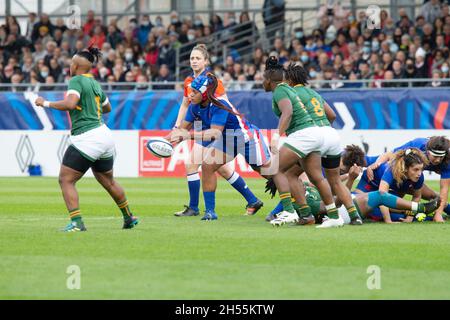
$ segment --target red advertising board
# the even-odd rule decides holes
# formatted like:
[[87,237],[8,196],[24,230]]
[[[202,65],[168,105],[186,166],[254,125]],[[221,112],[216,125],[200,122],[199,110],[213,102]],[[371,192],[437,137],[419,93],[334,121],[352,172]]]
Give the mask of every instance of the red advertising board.
[[[148,177],[183,177],[186,175],[185,170],[185,162],[189,160],[193,141],[185,141],[174,147],[174,154],[169,158],[159,158],[153,155],[147,150],[146,145],[147,141],[152,137],[165,137],[170,132],[167,130],[141,130],[139,133],[139,176]],[[259,177],[258,173],[254,172],[246,162],[243,156],[239,155],[234,161],[235,170],[242,176],[247,177]],[[263,135],[267,138],[267,132],[263,131]]]

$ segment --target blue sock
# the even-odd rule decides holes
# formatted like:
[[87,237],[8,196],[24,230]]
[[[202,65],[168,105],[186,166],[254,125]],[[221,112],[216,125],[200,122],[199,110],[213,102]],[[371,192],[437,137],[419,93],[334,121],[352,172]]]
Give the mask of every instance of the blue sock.
[[199,205],[200,184],[200,178],[198,173],[194,173],[187,176],[188,183],[189,193],[190,198],[189,207],[196,211],[199,211],[198,205]]
[[249,204],[255,203],[258,200],[246,184],[242,177],[237,173],[235,171],[227,181],[240,193],[241,193],[248,203]]
[[369,207],[374,208],[375,208],[381,205],[384,205],[391,208],[396,208],[396,205],[398,197],[392,194],[385,192],[374,191],[368,193],[368,203]]
[[274,215],[279,213],[283,211],[283,206],[281,202],[282,201],[280,201],[275,208],[271,211],[271,215]]
[[450,214],[450,204],[449,204],[444,208],[444,212],[448,214]]
[[203,192],[204,199],[205,203],[205,211],[208,212],[215,212],[215,193],[214,191],[212,192]]

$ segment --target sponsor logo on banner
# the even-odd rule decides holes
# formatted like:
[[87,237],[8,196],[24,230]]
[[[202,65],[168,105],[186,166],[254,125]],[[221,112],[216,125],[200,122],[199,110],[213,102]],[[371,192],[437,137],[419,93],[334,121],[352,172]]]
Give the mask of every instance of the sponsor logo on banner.
[[35,152],[30,140],[29,135],[25,134],[20,137],[20,138],[19,142],[17,146],[15,154],[16,156],[17,162],[20,168],[21,172],[25,172],[25,171],[32,163],[35,156]]
[[[139,176],[178,177],[184,177],[186,174],[185,163],[189,163],[191,151],[193,145],[193,141],[185,141],[175,146],[173,155],[169,158],[158,158],[149,152],[146,147],[147,141],[151,138],[168,136],[169,130],[143,130],[139,132]],[[238,155],[232,163],[236,172],[245,177],[259,177],[258,173],[253,171],[253,169],[247,164],[245,159],[242,155]],[[262,130],[263,135],[267,143],[268,131]]]
[[62,162],[65,152],[70,144],[70,135],[67,134],[62,136],[60,143],[58,147],[57,154],[59,162],[62,163]]

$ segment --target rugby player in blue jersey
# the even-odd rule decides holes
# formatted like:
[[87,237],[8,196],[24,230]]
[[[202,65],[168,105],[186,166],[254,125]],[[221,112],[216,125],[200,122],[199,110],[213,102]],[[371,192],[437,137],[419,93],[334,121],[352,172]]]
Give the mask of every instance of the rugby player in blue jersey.
[[437,196],[440,196],[441,202],[440,206],[436,211],[434,217],[434,221],[440,222],[444,222],[442,214],[444,212],[448,214],[450,213],[450,205],[448,205],[448,194],[450,183],[450,140],[444,136],[434,136],[429,138],[419,138],[412,140],[397,148],[380,156],[375,163],[374,163],[367,168],[367,181],[370,182],[375,179],[375,170],[379,168],[382,164],[392,159],[393,159],[395,151],[404,150],[411,148],[417,148],[425,155],[428,160],[428,164],[424,168],[424,170],[435,172],[440,175],[440,190],[439,195],[430,188],[425,186],[422,191],[422,198],[428,200],[432,199]]

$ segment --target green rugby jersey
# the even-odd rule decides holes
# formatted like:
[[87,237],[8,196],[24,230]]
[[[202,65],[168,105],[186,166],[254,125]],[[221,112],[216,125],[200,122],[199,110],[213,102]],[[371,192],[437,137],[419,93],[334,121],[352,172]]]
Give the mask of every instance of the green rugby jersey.
[[311,209],[311,213],[315,216],[318,216],[320,212],[320,208],[321,198],[319,191],[313,186],[306,182],[304,182],[305,194],[307,203]]
[[305,106],[308,113],[311,117],[316,125],[320,127],[325,126],[331,126],[330,122],[326,116],[324,108],[325,101],[317,92],[309,88],[302,85],[297,85],[293,87],[297,94],[297,95]]
[[104,123],[102,117],[102,106],[108,102],[107,98],[102,89],[99,83],[95,80],[91,74],[84,74],[73,77],[69,82],[67,94],[73,93],[78,95],[80,99],[76,108],[76,109],[69,111],[70,118],[72,123],[71,135],[78,135],[101,126]]
[[297,95],[295,90],[285,83],[278,84],[273,93],[272,108],[276,116],[279,117],[281,116],[281,112],[279,108],[278,103],[282,100],[287,98],[291,101],[293,108],[293,112],[291,120],[288,128],[285,133],[288,135],[296,131],[309,127],[313,127],[315,126],[314,122],[311,117],[308,113],[305,107]]

